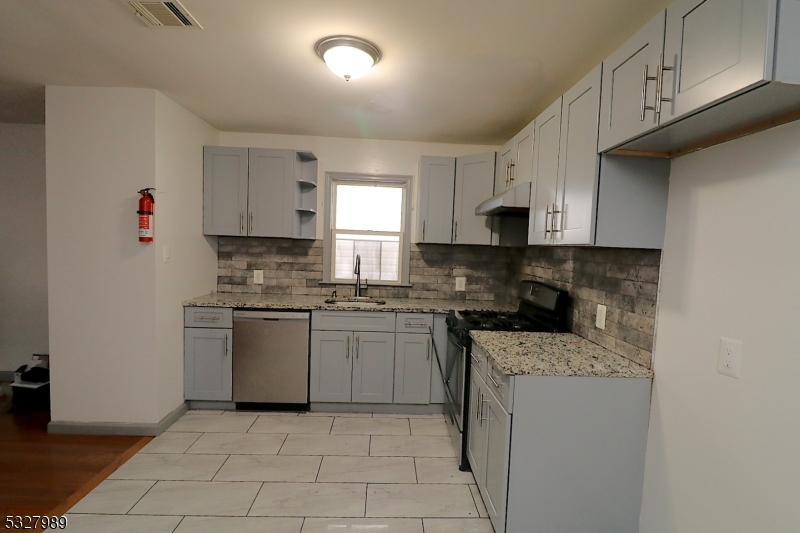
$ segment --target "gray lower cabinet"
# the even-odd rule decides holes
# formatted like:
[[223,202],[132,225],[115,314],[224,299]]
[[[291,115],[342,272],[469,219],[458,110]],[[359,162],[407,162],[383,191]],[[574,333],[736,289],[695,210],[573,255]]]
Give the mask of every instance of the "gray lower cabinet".
[[185,328],[185,367],[184,376],[185,399],[191,400],[232,401],[232,330],[215,328]]
[[479,489],[496,533],[521,533],[559,531],[590,531],[600,533],[636,533],[641,503],[649,413],[650,379],[546,376],[514,376],[502,386],[510,395],[501,402],[481,375],[487,374],[473,366],[471,382],[468,457]]
[[355,357],[353,361],[352,384],[352,402],[359,403],[393,403],[393,385],[395,337],[395,333],[377,332],[354,332],[355,340]]
[[352,372],[351,347],[354,340],[353,332],[329,331],[312,331],[311,336],[310,385],[310,402],[334,402],[345,403],[351,401],[352,387]]
[[432,337],[428,334],[397,333],[395,343],[394,372],[394,403],[403,404],[429,404],[431,399],[431,385]]
[[324,331],[312,331],[311,337],[310,398],[311,402],[360,403],[392,403],[393,397],[394,333],[380,332]]

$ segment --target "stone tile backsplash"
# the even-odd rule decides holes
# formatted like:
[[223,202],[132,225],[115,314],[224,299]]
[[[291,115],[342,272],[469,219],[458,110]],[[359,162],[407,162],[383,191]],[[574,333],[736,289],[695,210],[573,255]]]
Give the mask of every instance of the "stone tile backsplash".
[[[323,265],[322,257],[323,241],[306,241],[286,239],[264,238],[218,237],[218,292],[260,293],[264,294],[329,295],[335,287],[340,296],[353,295],[353,285],[321,285]],[[390,287],[370,286],[368,294],[375,297],[443,299],[491,301],[506,301],[508,286],[508,249],[486,246],[412,245],[410,253],[410,287]],[[455,292],[455,276],[465,276],[467,280],[466,292]],[[253,284],[253,272],[256,268],[264,271],[264,285]]]
[[[552,284],[569,291],[571,295],[570,326],[573,332],[649,368],[651,364],[661,250],[618,249],[579,247],[544,247],[504,248],[485,246],[411,244],[410,287],[370,287],[368,294],[375,297],[398,298],[425,298],[507,302],[516,306],[519,280],[530,279]],[[336,287],[338,295],[353,295],[353,285],[322,285],[322,242],[266,238],[219,237],[218,262],[218,292],[312,295],[326,296]],[[594,327],[597,303],[607,305],[606,330]],[[455,292],[455,276],[467,277],[466,292]],[[264,285],[253,285],[253,272],[256,268],[264,271]]]
[[[509,296],[516,300],[519,280],[531,279],[555,285],[570,292],[572,303],[570,328],[573,332],[650,369],[653,345],[661,250],[573,247],[528,247],[511,249],[509,261]],[[607,305],[606,330],[601,330],[595,327],[597,303]]]

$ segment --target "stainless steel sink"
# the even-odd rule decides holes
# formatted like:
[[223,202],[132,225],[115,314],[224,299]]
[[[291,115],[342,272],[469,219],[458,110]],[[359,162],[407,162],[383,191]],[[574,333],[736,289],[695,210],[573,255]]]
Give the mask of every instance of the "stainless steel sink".
[[368,297],[335,297],[324,300],[328,304],[347,306],[372,306],[385,305],[387,301]]

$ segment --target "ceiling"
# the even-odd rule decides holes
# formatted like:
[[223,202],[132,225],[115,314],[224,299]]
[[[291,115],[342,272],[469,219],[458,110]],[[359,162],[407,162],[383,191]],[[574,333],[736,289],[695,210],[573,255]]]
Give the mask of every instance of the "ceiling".
[[[502,144],[665,6],[666,0],[180,0],[204,29],[146,27],[121,0],[2,0],[0,24],[0,122],[44,122],[44,85],[135,87],[158,89],[221,131],[253,132],[478,144]],[[315,54],[314,45],[321,37],[349,33],[372,41],[382,50],[383,58],[364,78],[347,82],[333,75]]]

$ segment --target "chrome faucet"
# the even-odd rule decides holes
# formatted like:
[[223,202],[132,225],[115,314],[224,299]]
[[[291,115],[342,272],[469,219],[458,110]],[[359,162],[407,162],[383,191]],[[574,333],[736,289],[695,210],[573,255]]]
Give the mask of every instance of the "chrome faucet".
[[356,275],[356,279],[355,296],[356,298],[361,297],[361,257],[359,253],[356,257],[355,262],[354,274]]

